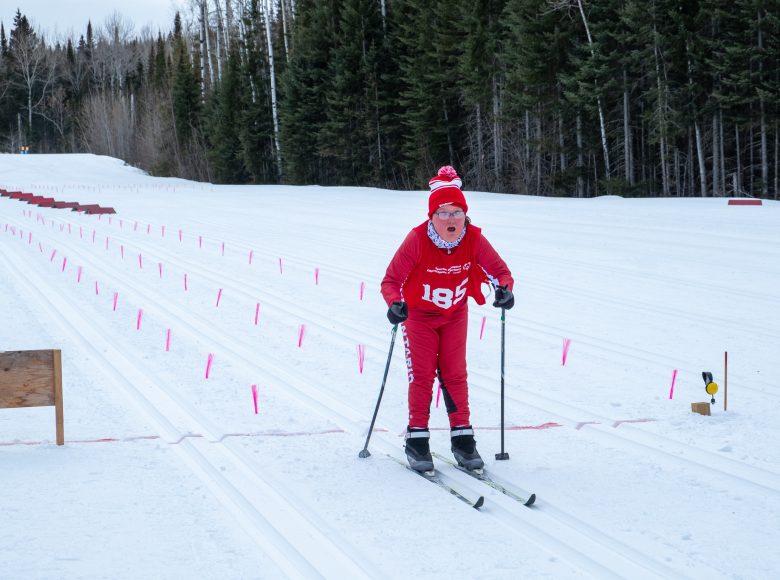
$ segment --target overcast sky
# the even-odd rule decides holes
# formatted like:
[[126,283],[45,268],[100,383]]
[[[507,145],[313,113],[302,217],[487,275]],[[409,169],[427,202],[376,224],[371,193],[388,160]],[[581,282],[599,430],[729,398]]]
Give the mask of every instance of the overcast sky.
[[47,39],[53,40],[58,37],[72,37],[76,39],[86,32],[87,22],[91,20],[95,31],[103,27],[107,17],[118,11],[127,20],[133,23],[135,33],[140,33],[144,25],[151,25],[154,35],[159,29],[166,32],[172,29],[174,16],[177,6],[185,6],[188,0],[0,0],[0,19],[4,25],[7,37],[13,27],[13,20],[18,7],[37,30],[44,33]]

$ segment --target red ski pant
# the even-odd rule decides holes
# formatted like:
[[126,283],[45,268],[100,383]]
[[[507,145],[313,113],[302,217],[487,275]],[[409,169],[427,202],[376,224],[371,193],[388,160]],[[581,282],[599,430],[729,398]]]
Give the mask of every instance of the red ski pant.
[[451,314],[447,315],[410,308],[409,317],[401,327],[404,341],[409,385],[408,399],[410,427],[427,428],[430,416],[430,407],[433,395],[433,382],[438,372],[451,427],[468,425],[470,418],[468,399],[466,348],[468,308],[464,305]]

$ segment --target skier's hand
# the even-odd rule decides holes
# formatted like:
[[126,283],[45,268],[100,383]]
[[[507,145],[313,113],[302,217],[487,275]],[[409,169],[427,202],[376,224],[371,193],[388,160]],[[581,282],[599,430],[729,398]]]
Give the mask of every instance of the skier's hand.
[[497,286],[495,290],[495,301],[493,302],[493,306],[499,308],[503,308],[507,310],[511,309],[514,305],[514,296],[511,290],[508,289],[508,286]]
[[393,302],[389,308],[387,313],[387,317],[390,322],[395,325],[405,321],[408,317],[408,305],[404,302]]

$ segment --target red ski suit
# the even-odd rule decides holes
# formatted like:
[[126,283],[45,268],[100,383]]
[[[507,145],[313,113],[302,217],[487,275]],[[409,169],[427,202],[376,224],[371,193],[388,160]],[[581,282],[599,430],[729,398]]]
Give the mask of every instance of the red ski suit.
[[508,267],[477,227],[467,223],[467,232],[458,246],[450,250],[437,248],[427,234],[427,220],[409,233],[391,260],[381,285],[381,292],[388,306],[397,301],[407,302],[410,316],[401,326],[406,358],[409,387],[408,399],[409,413],[409,426],[413,428],[428,428],[433,381],[438,372],[451,427],[470,425],[466,360],[466,345],[468,312],[467,297],[471,296],[479,304],[486,303],[480,286],[490,278],[512,289],[514,282]]

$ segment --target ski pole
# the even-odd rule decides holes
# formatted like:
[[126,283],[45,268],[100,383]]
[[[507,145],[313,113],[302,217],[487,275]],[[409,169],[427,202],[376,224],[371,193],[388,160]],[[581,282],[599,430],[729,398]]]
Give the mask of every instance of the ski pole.
[[506,309],[502,307],[501,316],[501,452],[495,455],[496,460],[509,460],[509,454],[504,449],[504,386],[505,380],[504,376],[505,360],[505,331]]
[[368,450],[369,441],[373,431],[375,421],[377,416],[389,370],[398,324],[393,326],[391,340],[388,357],[380,390],[378,398],[367,436],[364,447],[359,453],[359,458],[366,458],[371,456],[370,452]]

